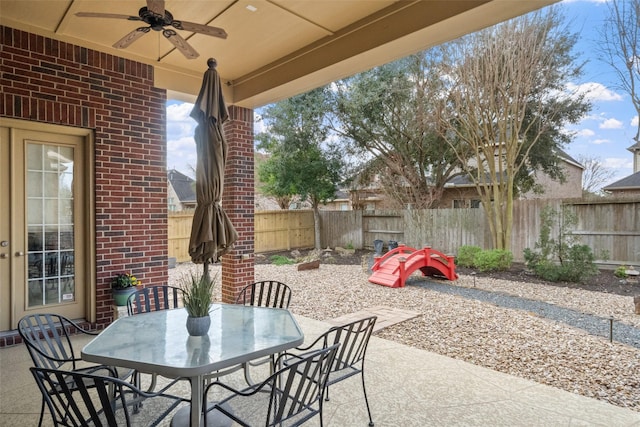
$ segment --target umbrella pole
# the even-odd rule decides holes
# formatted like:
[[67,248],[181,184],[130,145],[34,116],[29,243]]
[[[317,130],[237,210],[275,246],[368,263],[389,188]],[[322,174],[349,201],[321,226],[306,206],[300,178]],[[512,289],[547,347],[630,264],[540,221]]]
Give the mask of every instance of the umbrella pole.
[[208,281],[210,281],[209,272],[209,263],[208,261],[204,261],[203,265],[204,267],[203,274],[203,278],[204,278]]

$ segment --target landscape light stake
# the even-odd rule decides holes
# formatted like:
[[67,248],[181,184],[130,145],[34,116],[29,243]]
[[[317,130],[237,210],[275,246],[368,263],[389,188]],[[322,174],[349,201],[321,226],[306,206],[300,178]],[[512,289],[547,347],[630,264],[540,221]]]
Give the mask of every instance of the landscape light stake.
[[609,319],[610,323],[610,341],[612,344],[613,338],[613,325],[614,317],[612,316],[611,315]]

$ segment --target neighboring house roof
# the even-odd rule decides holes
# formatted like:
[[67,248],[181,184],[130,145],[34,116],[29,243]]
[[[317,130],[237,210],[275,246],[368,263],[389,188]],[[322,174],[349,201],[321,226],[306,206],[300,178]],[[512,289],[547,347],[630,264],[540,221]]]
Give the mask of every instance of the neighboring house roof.
[[558,148],[557,149],[558,158],[559,157],[569,163],[584,170],[584,165],[583,165],[563,150]]
[[[471,179],[467,174],[463,174],[455,176],[447,181],[444,188],[461,187],[471,187],[475,186],[474,182]],[[558,157],[563,161],[576,167],[584,170],[584,166],[575,159],[561,149],[556,149]],[[491,183],[491,178],[490,180],[489,175],[487,172],[486,177],[486,183]]]
[[185,175],[174,169],[168,171],[168,180],[170,184],[173,188],[180,202],[189,204],[190,203],[196,203],[196,196],[194,186],[195,181],[189,177]]
[[[470,178],[468,174],[462,175],[457,175],[450,179],[445,183],[444,188],[463,187],[475,187],[474,181]],[[488,173],[485,173],[485,183],[489,185],[492,181]],[[506,176],[506,173],[503,174]]]
[[340,189],[336,192],[335,196],[334,201],[339,200],[349,200],[350,198],[350,194],[348,190]]
[[608,191],[640,189],[640,171],[619,180],[603,188],[603,190]]

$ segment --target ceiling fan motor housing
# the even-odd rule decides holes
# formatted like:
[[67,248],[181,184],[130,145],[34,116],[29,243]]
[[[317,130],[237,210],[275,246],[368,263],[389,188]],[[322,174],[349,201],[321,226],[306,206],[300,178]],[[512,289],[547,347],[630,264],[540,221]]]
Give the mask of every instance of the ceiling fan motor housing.
[[153,30],[158,31],[163,31],[163,27],[169,25],[173,22],[173,16],[170,12],[165,10],[164,17],[151,11],[146,7],[142,7],[139,11],[139,15],[142,20],[146,23],[150,25]]

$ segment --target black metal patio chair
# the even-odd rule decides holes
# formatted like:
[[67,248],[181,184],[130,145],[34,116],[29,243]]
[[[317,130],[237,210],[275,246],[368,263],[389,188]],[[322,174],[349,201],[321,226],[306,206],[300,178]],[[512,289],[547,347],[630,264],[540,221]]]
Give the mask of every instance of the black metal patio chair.
[[[262,382],[241,390],[236,389],[216,380],[207,386],[204,393],[205,426],[212,411],[216,411],[243,426],[273,426],[277,425],[298,426],[319,414],[321,427],[323,424],[323,397],[329,372],[339,345],[335,345],[298,355],[283,353],[277,360],[287,359],[282,368]],[[207,405],[207,397],[211,389],[215,389],[215,404]]]
[[[44,401],[49,409],[55,426],[68,426],[72,427],[93,425],[115,427],[136,425],[155,426],[182,402],[189,401],[164,392],[175,383],[175,380],[158,392],[150,393],[140,390],[128,382],[106,375],[98,375],[81,372],[34,367],[30,369],[35,379]],[[142,399],[146,399],[145,410],[140,410],[137,404]],[[134,407],[139,409],[133,413]],[[110,372],[115,375],[115,370]]]
[[[127,300],[127,311],[129,316],[155,311],[177,308],[182,306],[182,291],[180,288],[166,285],[160,285],[143,288],[136,291],[129,296]],[[149,387],[147,389],[148,393],[154,390],[157,384],[157,374],[152,373]],[[135,371],[136,379],[135,384],[139,385],[142,384],[141,372]]]
[[[61,315],[46,313],[25,315],[18,323],[18,331],[33,361],[35,367],[64,370],[85,373],[94,373],[109,369],[114,372],[116,376],[122,379],[128,378],[134,374],[134,370],[116,368],[97,365],[80,366],[82,359],[77,355],[71,342],[71,333],[81,333],[87,335],[97,335],[98,332],[89,331],[83,328],[75,322]],[[41,407],[40,419],[38,426],[42,424],[45,406],[44,398]]]
[[280,308],[288,309],[290,302],[292,293],[290,287],[282,282],[270,280],[266,280],[253,283],[246,286],[237,295],[235,303],[239,304],[263,307]]
[[[289,286],[281,282],[272,280],[266,280],[253,283],[246,286],[238,293],[235,303],[250,306],[288,309],[291,300],[292,292]],[[275,359],[276,355],[269,356],[242,364],[244,370],[245,378],[248,384],[253,384],[250,374],[250,366],[254,367],[270,363],[270,374],[275,373]],[[228,372],[232,372],[238,369],[234,368]]]
[[160,285],[145,288],[138,290],[129,296],[127,303],[127,311],[130,316],[136,314],[181,307],[182,303],[182,292],[180,288],[164,285]]
[[366,391],[364,373],[364,363],[369,340],[373,331],[377,317],[372,316],[342,325],[333,327],[313,341],[310,345],[298,347],[297,350],[305,352],[320,346],[324,347],[339,344],[341,345],[336,355],[330,370],[325,396],[325,400],[329,400],[329,390],[331,385],[339,382],[358,374],[361,376],[362,386],[367,410],[369,418],[369,426],[373,427],[374,425]]

